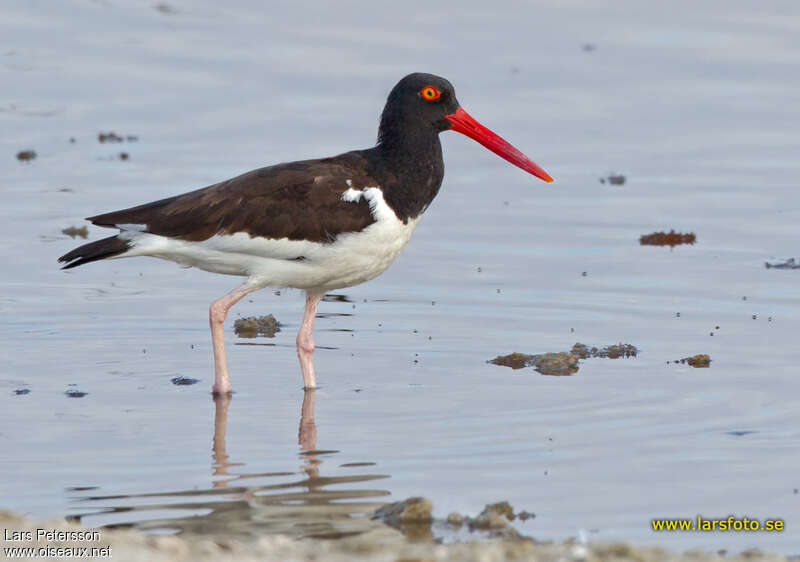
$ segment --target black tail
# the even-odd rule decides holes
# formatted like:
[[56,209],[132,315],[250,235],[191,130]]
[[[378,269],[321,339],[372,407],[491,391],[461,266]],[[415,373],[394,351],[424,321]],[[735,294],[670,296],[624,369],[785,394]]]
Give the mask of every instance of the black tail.
[[113,236],[83,245],[75,249],[60,257],[57,261],[68,263],[61,269],[67,269],[82,265],[91,262],[115,256],[123,253],[129,249],[131,245],[128,241],[121,239],[117,236]]

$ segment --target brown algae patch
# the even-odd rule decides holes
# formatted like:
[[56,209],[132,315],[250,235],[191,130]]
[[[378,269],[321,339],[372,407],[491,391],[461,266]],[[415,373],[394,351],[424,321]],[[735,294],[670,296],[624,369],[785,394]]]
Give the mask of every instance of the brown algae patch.
[[31,149],[30,149],[20,151],[16,154],[16,158],[21,162],[28,162],[33,160],[37,157],[37,153]]
[[467,518],[470,529],[493,529],[505,527],[509,523],[515,519],[514,510],[507,500],[493,504],[487,504],[482,512],[476,518]]
[[[508,501],[504,501],[486,505],[479,515],[472,517],[455,512],[450,513],[444,521],[434,519],[432,515],[432,503],[429,499],[421,497],[413,497],[402,501],[384,505],[375,511],[372,518],[401,531],[406,538],[412,540],[429,540],[434,538],[432,531],[432,524],[438,528],[442,523],[452,528],[467,527],[470,532],[487,533],[489,537],[500,537],[508,539],[519,539],[524,538],[509,523],[519,517],[514,513],[514,509]],[[525,519],[533,518],[533,514],[523,511],[526,515]]]
[[545,375],[561,376],[570,375],[578,371],[578,365],[579,357],[567,352],[551,352],[535,355],[530,355],[515,352],[505,356],[498,356],[487,362],[497,365],[510,367],[515,370],[526,367],[532,367],[538,372]]
[[237,319],[234,324],[234,331],[239,337],[248,338],[254,338],[260,335],[270,338],[275,337],[275,334],[280,331],[280,324],[271,313],[267,315],[258,317],[249,317]]
[[536,363],[535,370],[543,375],[560,376],[567,376],[573,374],[579,370],[578,366],[579,358],[568,352],[556,352],[558,353],[549,352],[539,356]]
[[695,233],[678,233],[671,229],[669,233],[661,232],[656,232],[645,235],[641,235],[639,241],[641,245],[668,246],[672,247],[684,244],[694,244],[696,241],[696,237]]
[[579,342],[574,345],[570,351],[544,353],[532,355],[515,352],[504,356],[498,356],[487,361],[492,364],[509,367],[516,370],[527,367],[532,367],[538,372],[544,375],[557,376],[567,376],[576,373],[579,369],[579,360],[594,357],[615,359],[623,357],[636,357],[639,351],[634,345],[621,343],[603,347],[590,347]]
[[65,228],[61,230],[62,234],[69,236],[74,239],[74,238],[79,237],[85,240],[88,236],[88,229],[85,225],[81,227],[72,226]]
[[496,365],[509,367],[515,370],[527,367],[534,366],[536,355],[532,355],[515,352],[504,356],[498,356],[488,361],[488,362]]
[[515,515],[514,509],[508,501],[503,501],[492,504],[487,504],[477,517],[472,517],[454,512],[447,515],[446,524],[452,527],[459,528],[466,525],[470,532],[487,532],[489,537],[500,538],[511,540],[532,540],[522,535],[513,527],[508,524],[517,519],[524,521],[534,518],[535,514],[524,510]]
[[571,353],[582,359],[586,359],[590,357],[595,357],[615,359],[622,357],[626,358],[631,357],[636,357],[638,353],[638,349],[633,345],[620,343],[600,348],[594,347],[590,347],[585,344],[578,342],[572,348]]
[[691,357],[688,357],[674,361],[674,363],[688,364],[695,368],[706,368],[710,367],[711,359],[708,354],[698,354]]
[[410,540],[433,540],[431,525],[433,521],[432,511],[433,507],[431,500],[423,497],[412,497],[405,500],[385,505],[375,511],[372,518],[399,530]]
[[422,497],[412,497],[402,501],[387,504],[376,510],[372,519],[378,519],[388,524],[401,523],[429,523],[433,520],[432,513],[432,500]]

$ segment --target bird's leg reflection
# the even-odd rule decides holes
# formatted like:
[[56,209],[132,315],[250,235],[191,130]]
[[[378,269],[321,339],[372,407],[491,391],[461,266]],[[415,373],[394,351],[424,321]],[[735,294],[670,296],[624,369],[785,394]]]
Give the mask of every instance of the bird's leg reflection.
[[[214,433],[212,448],[212,456],[214,461],[212,465],[213,470],[212,472],[213,476],[229,476],[228,467],[233,465],[228,462],[229,457],[226,451],[226,437],[228,406],[231,400],[231,394],[214,394],[215,410]],[[213,487],[217,488],[227,486],[228,479],[220,479],[213,482]]]
[[[305,389],[303,401],[301,409],[301,415],[298,433],[298,442],[304,454],[316,451],[317,431],[315,421],[315,389],[310,389]],[[321,462],[315,455],[311,454],[304,455],[306,462],[303,469],[311,480],[319,477],[319,466]]]
[[305,389],[301,410],[301,414],[298,437],[298,442],[303,451],[311,451],[316,449],[317,432],[315,422],[315,389]]

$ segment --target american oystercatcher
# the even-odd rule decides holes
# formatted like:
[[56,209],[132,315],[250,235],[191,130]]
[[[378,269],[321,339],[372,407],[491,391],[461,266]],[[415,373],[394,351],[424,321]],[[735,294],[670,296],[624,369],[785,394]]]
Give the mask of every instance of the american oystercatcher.
[[441,186],[444,170],[439,133],[451,129],[466,135],[520,168],[550,183],[551,177],[516,148],[471,117],[458,103],[453,86],[443,77],[416,72],[401,79],[390,93],[381,116],[377,146],[327,158],[284,163],[258,169],[202,189],[146,204],[87,218],[95,225],[120,229],[119,234],[80,246],[59,258],[65,269],[108,258],[152,256],[213,272],[247,277],[241,285],[209,306],[215,370],[214,394],[231,392],[225,357],[224,323],[228,310],[248,293],[266,287],[290,287],[306,290],[305,314],[296,341],[305,389],[316,387],[313,363],[313,325],[318,303],[327,291],[360,284],[382,273],[407,243],[415,227]]

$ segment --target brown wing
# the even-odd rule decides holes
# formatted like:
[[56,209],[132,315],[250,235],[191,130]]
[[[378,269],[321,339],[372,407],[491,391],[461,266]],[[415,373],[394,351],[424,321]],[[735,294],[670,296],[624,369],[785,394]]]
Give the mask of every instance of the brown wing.
[[146,232],[191,241],[202,241],[216,234],[248,233],[251,237],[329,242],[342,233],[362,230],[374,222],[367,203],[363,198],[357,202],[342,202],[342,193],[350,187],[378,186],[378,182],[367,174],[365,160],[354,152],[327,159],[294,162],[258,169],[208,187],[173,197],[118,211],[87,218],[98,226],[142,225]]

